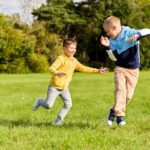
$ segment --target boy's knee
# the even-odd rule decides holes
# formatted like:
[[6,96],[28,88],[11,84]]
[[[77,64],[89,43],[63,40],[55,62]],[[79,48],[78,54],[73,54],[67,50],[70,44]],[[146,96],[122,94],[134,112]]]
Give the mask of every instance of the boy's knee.
[[72,103],[68,103],[65,107],[69,109],[72,107]]

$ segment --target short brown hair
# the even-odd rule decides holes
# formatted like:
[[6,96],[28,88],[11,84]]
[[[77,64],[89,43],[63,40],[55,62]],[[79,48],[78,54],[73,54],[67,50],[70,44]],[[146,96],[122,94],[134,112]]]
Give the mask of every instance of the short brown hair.
[[63,47],[67,47],[71,44],[77,44],[75,40],[76,39],[70,38],[66,38],[68,39],[64,39],[63,43]]
[[104,27],[108,25],[113,25],[111,26],[118,24],[116,25],[121,25],[121,22],[119,18],[115,16],[111,16],[109,17],[104,21],[103,26]]

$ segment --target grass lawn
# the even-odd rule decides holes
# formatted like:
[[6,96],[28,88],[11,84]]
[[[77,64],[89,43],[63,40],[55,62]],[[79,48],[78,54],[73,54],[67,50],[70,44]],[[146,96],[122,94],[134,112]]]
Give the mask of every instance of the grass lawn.
[[32,105],[37,98],[41,96],[46,99],[47,89],[51,76],[50,74],[27,74],[23,75],[13,74],[0,74],[0,150],[78,150],[150,150],[150,71],[142,71],[132,100],[127,106],[125,120],[128,123],[122,127],[117,126],[116,122],[110,127],[107,126],[106,121],[109,108],[114,104],[114,73],[112,72],[105,75],[78,73],[73,74],[73,79],[69,87],[72,98],[73,105],[66,117],[64,121],[64,125],[60,127],[52,126],[52,124],[63,105],[61,100],[58,96],[52,109],[47,110],[40,108],[35,112],[32,111]]

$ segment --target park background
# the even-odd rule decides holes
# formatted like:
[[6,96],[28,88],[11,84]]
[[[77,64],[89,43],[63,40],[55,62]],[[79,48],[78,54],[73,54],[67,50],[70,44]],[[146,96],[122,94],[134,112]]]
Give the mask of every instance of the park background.
[[[150,94],[150,70],[150,50],[150,37],[141,39],[140,51],[141,59],[140,77],[132,100],[127,107],[125,120],[127,124],[119,129],[115,121],[112,127],[107,127],[106,120],[109,109],[114,104],[114,74],[113,70],[115,65],[108,57],[104,47],[100,45],[99,39],[101,35],[105,35],[102,26],[104,20],[109,16],[114,15],[120,18],[123,25],[127,25],[136,29],[150,28],[150,0],[90,0],[79,3],[76,3],[70,0],[49,0],[37,8],[38,0],[23,0],[22,11],[25,13],[17,13],[9,15],[1,12],[0,17],[0,108],[0,150],[93,150],[150,150],[150,104],[149,100]],[[45,99],[51,75],[48,71],[48,67],[53,63],[57,56],[63,53],[62,48],[62,44],[63,38],[71,37],[75,38],[78,43],[75,57],[82,63],[89,66],[96,67],[106,66],[110,68],[110,72],[104,75],[94,74],[88,74],[75,72],[69,87],[72,98],[73,105],[65,119],[62,127],[51,126],[63,104],[58,96],[52,109],[46,110],[41,108],[37,111],[33,113],[32,106],[36,99],[41,96]],[[33,19],[30,18],[32,8]],[[35,6],[31,5],[33,1]]]
[[[140,0],[142,1],[134,0],[89,0],[81,2],[76,3],[70,0],[48,0],[38,8],[32,6],[38,5],[37,1],[23,0],[26,3],[22,3],[22,13],[17,13],[9,15],[0,14],[0,73],[20,73],[43,72],[47,72],[48,67],[53,63],[57,56],[63,54],[62,46],[62,42],[64,38],[70,37],[75,38],[78,44],[77,47],[77,52],[75,56],[80,62],[84,64],[89,66],[98,68],[101,66],[106,66],[113,70],[115,65],[108,57],[105,49],[100,43],[100,36],[105,34],[102,26],[104,20],[108,17],[112,15],[116,16],[120,18],[123,25],[126,25],[136,29],[150,28],[150,0]],[[150,36],[141,40],[140,54],[141,58],[141,69],[150,69],[150,53],[149,49],[150,45]],[[32,23],[31,21],[31,12],[33,16]],[[33,7],[34,9],[31,11]]]

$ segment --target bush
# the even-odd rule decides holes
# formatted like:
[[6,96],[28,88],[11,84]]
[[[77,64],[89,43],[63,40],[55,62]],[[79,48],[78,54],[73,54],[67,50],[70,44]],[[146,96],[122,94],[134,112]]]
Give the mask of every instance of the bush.
[[18,58],[14,59],[11,63],[8,64],[7,71],[5,72],[10,73],[27,73],[31,72],[31,71],[28,66],[28,64],[27,64],[25,59],[23,58]]
[[33,53],[29,55],[28,60],[28,64],[31,70],[36,73],[37,72],[47,72],[48,70],[49,65],[47,60],[46,56],[39,54]]
[[0,73],[4,73],[7,72],[8,64],[0,64]]

